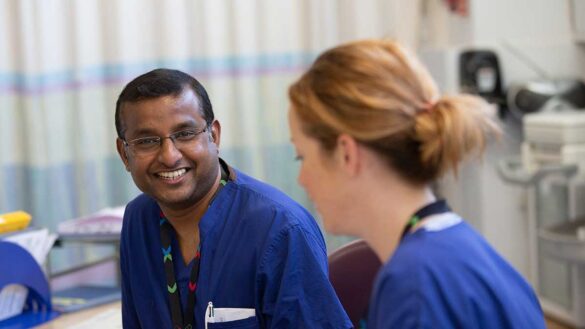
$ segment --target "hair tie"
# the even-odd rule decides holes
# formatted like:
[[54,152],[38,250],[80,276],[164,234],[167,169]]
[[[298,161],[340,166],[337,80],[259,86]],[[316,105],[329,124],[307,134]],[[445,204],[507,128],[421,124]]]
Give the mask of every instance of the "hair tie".
[[432,112],[435,107],[437,103],[437,101],[426,101],[421,109],[422,111],[430,113],[431,112]]

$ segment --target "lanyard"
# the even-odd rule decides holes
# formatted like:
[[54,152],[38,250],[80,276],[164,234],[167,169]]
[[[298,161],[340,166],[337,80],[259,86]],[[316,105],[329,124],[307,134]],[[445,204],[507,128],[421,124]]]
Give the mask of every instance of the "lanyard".
[[449,212],[451,212],[451,210],[447,204],[446,201],[441,199],[433,202],[421,208],[416,212],[411,217],[407,223],[404,228],[401,237],[401,241],[413,227],[426,217],[433,215]]
[[[174,271],[173,260],[171,252],[171,238],[173,228],[165,216],[160,210],[160,229],[163,258],[169,300],[172,320],[174,329],[192,329],[194,320],[194,309],[196,297],[195,294],[199,273],[201,254],[201,243],[199,243],[189,279],[188,288],[187,304],[184,316],[181,308],[180,297],[180,293],[177,285]],[[228,177],[222,166],[221,171],[221,179],[218,187],[209,204],[214,200],[218,193],[227,183]]]

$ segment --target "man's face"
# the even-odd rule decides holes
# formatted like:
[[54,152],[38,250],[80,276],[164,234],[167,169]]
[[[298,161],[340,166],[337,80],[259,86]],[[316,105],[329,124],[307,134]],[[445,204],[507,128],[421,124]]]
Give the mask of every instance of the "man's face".
[[[120,116],[125,132],[123,138],[131,144],[126,146],[122,140],[117,140],[118,152],[137,186],[140,190],[156,199],[161,206],[179,210],[191,207],[201,200],[211,189],[219,172],[218,153],[219,148],[220,126],[218,121],[214,121],[211,127],[196,136],[189,142],[174,142],[169,138],[163,138],[179,132],[186,131],[202,131],[207,126],[200,109],[198,98],[191,89],[187,88],[177,96],[167,96],[122,104]],[[145,155],[132,145],[133,140],[146,137],[163,137],[161,146]]]

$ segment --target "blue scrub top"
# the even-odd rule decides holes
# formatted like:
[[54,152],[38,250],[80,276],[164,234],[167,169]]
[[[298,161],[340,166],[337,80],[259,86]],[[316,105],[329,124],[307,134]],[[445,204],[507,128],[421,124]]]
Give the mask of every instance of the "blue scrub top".
[[[351,328],[351,324],[328,280],[327,255],[321,231],[313,218],[305,209],[278,190],[230,168],[232,180],[220,191],[200,222],[201,264],[196,293],[195,318],[195,328],[204,328],[204,316],[208,302],[212,302],[215,308],[255,308],[256,319],[209,324],[209,328]],[[128,204],[125,212],[121,241],[122,311],[124,328],[172,328],[167,289],[161,251],[159,224],[159,207],[151,197],[142,194]],[[185,265],[175,239],[172,254],[183,307],[186,303],[189,273],[193,263]]]
[[535,294],[530,286],[486,241],[458,216],[452,213],[437,215],[435,222],[431,217],[425,220],[429,225],[405,236],[393,255],[378,274],[374,288],[367,325],[367,329],[404,328],[491,328],[496,329],[513,328],[532,329],[545,328],[542,310]]

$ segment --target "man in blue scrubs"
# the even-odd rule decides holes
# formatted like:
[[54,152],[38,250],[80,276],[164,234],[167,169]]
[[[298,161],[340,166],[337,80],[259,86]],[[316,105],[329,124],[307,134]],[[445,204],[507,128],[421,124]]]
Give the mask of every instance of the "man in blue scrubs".
[[307,211],[280,191],[254,179],[231,167],[219,157],[221,125],[215,118],[206,90],[196,79],[180,71],[159,69],[137,77],[122,90],[116,105],[117,148],[121,158],[137,186],[143,192],[126,206],[121,241],[122,311],[124,328],[351,328],[350,323],[328,279],[326,248],[319,228]]

